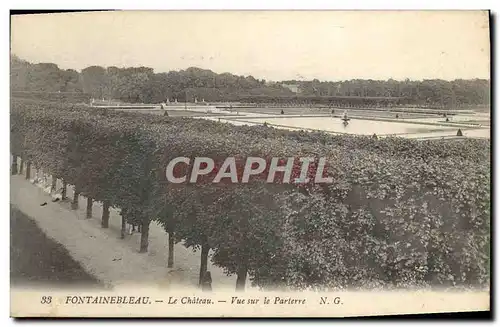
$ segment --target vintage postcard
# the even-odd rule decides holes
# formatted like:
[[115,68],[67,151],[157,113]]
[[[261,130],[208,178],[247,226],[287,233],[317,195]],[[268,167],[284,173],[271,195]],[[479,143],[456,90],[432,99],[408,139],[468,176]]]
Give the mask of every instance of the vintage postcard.
[[11,15],[10,96],[10,239],[11,317],[341,317],[490,311],[491,196],[490,19],[489,11],[110,11]]

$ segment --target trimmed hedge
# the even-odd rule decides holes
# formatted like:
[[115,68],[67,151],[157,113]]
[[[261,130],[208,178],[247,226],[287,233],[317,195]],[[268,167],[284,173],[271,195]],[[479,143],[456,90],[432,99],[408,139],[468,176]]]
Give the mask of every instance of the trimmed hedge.
[[16,98],[27,99],[45,101],[57,101],[67,103],[90,103],[91,95],[87,93],[77,92],[49,92],[27,91],[11,91],[11,97]]
[[[200,275],[206,268],[208,249],[214,249],[213,262],[238,276],[237,288],[241,288],[248,273],[256,285],[268,288],[282,286],[297,289],[316,288],[442,286],[486,286],[489,282],[490,217],[490,140],[468,140],[450,142],[419,141],[396,138],[373,139],[369,137],[343,136],[281,130],[259,126],[237,126],[198,119],[180,118],[93,109],[71,105],[62,110],[48,103],[13,100],[11,111],[11,152],[73,185],[84,195],[121,209],[128,220],[142,223],[141,251],[147,250],[147,233],[150,221],[157,220],[176,241],[184,240],[186,246],[202,249]],[[165,167],[170,160],[180,156],[193,158],[203,156],[223,161],[227,156],[292,157],[305,156],[328,157],[328,174],[335,180],[331,185],[300,188],[283,184],[268,184],[258,181],[248,184],[228,184],[169,185],[165,179]]]

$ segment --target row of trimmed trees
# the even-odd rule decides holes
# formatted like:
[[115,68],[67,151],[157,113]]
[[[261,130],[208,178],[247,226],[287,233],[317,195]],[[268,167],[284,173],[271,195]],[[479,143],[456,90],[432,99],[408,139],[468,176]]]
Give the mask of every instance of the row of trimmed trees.
[[[296,289],[428,285],[485,285],[489,280],[489,228],[490,224],[489,159],[489,141],[467,140],[447,145],[398,139],[374,140],[368,137],[331,136],[315,133],[281,131],[265,127],[240,127],[203,120],[165,117],[91,109],[70,105],[63,111],[49,104],[26,101],[13,101],[11,115],[11,152],[29,165],[40,167],[74,187],[77,194],[102,203],[106,213],[110,207],[120,208],[124,221],[142,225],[140,252],[147,252],[150,221],[159,222],[169,235],[169,266],[175,265],[173,245],[180,241],[187,247],[201,250],[200,276],[207,270],[209,250],[213,251],[212,262],[230,274],[237,274],[237,289],[242,289],[248,276],[255,285],[266,288],[285,287]],[[219,183],[169,184],[165,176],[165,167],[175,157],[208,157],[218,161],[236,155],[241,158],[251,156],[287,158],[300,156],[325,157],[329,163],[327,174],[333,177],[333,184],[302,187],[288,184],[269,184],[256,180],[248,184]],[[108,214],[103,214],[103,227],[107,227]]]

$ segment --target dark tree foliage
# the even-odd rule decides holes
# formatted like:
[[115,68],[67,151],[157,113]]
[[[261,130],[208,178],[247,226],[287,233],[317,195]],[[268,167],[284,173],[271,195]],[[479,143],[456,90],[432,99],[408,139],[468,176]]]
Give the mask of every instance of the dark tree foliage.
[[485,79],[473,79],[469,80],[459,79],[448,81],[436,79],[432,79],[420,81],[414,81],[407,79],[403,81],[389,80],[385,81],[379,80],[364,80],[356,79],[337,82],[320,81],[316,80],[310,81],[284,81],[284,83],[293,83],[298,85],[301,95],[306,96],[339,96],[362,97],[402,97],[408,99],[409,103],[423,106],[448,107],[452,108],[479,105],[490,105],[490,81]]
[[[130,67],[126,68],[91,66],[84,69],[79,73],[74,70],[61,70],[57,65],[49,63],[32,64],[11,55],[11,89],[18,97],[48,97],[48,93],[60,92],[69,94],[62,100],[67,100],[76,97],[81,101],[81,96],[74,95],[79,93],[98,99],[114,99],[132,103],[159,103],[167,100],[183,102],[205,101],[209,102],[224,101],[260,102],[261,100],[270,101],[274,98],[300,96],[303,101],[305,97],[349,97],[349,102],[362,103],[355,98],[373,98],[366,104],[380,106],[392,105],[394,99],[400,98],[405,100],[400,105],[414,105],[427,107],[456,108],[471,106],[490,106],[490,81],[483,79],[445,81],[445,80],[402,81],[390,80],[385,81],[356,79],[337,82],[319,81],[288,81],[269,83],[250,76],[239,76],[228,73],[217,74],[209,70],[192,67],[185,70],[156,73],[150,67]],[[291,83],[298,86],[299,94],[295,93],[285,86]],[[58,95],[52,94],[51,98],[56,99]],[[32,95],[28,92],[38,92]]]

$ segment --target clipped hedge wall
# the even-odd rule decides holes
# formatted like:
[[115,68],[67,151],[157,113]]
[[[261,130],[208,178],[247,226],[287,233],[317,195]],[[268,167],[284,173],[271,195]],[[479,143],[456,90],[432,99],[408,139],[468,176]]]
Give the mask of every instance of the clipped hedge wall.
[[[297,289],[316,288],[440,286],[486,286],[489,282],[490,220],[490,141],[469,139],[451,142],[419,141],[396,138],[375,139],[356,136],[333,136],[322,133],[293,132],[265,127],[236,126],[198,119],[180,118],[92,109],[69,105],[63,110],[49,103],[13,100],[11,111],[11,152],[34,164],[48,169],[56,176],[74,185],[82,194],[128,212],[146,228],[146,239],[141,241],[141,249],[147,246],[147,228],[152,220],[157,221],[189,247],[215,250],[213,261],[228,272],[237,274],[239,283],[249,274],[255,284],[264,287],[282,286]],[[307,155],[328,157],[328,175],[335,179],[331,185],[300,188],[290,185],[261,183],[237,184],[169,185],[164,178],[165,167],[171,159],[181,156],[193,158],[199,156],[221,159],[229,156],[294,157]]]

